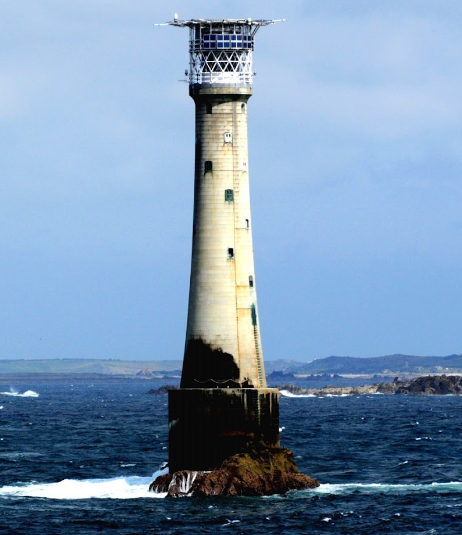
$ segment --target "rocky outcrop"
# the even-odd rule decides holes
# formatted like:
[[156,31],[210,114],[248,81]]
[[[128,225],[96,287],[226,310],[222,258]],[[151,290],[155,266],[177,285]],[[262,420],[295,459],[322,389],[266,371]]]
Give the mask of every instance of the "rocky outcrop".
[[275,448],[258,451],[254,450],[233,455],[225,460],[218,469],[208,472],[197,472],[186,470],[160,476],[150,485],[150,490],[154,492],[167,493],[167,497],[196,496],[200,497],[213,496],[266,496],[276,494],[283,494],[291,490],[302,490],[319,486],[319,482],[299,472],[292,453],[289,449]]
[[291,385],[285,385],[280,388],[281,395],[293,394],[298,395],[331,396],[342,396],[372,394],[394,394],[427,395],[462,395],[462,376],[435,375],[431,376],[418,377],[409,381],[403,381],[397,378],[392,382],[380,383],[355,387],[337,387],[329,386],[317,389],[305,389]]
[[393,383],[396,387],[395,394],[438,395],[458,395],[462,394],[462,376],[452,376],[440,375],[438,376],[429,376],[419,377],[409,382],[403,382],[397,381]]
[[162,385],[161,387],[154,389],[150,389],[147,394],[158,395],[167,395],[169,391],[169,390],[173,390],[178,389],[178,386],[174,385]]

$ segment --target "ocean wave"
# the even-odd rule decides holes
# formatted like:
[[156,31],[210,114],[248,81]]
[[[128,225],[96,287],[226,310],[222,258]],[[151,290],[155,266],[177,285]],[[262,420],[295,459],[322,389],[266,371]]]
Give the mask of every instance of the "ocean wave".
[[322,398],[324,397],[328,398],[339,397],[348,397],[357,396],[357,394],[347,393],[344,393],[340,394],[327,394],[319,395],[318,397]]
[[356,397],[359,395],[355,393],[330,394],[332,393],[320,393],[320,391],[316,394],[295,394],[287,390],[280,390],[280,394],[284,397],[293,398],[316,398],[320,399],[325,398],[350,397]]
[[149,491],[149,484],[158,476],[165,472],[163,471],[158,471],[150,477],[132,476],[126,477],[122,476],[108,479],[94,479],[78,480],[66,479],[59,482],[51,483],[20,483],[13,485],[0,487],[0,496],[5,497],[27,497],[66,500],[99,499],[113,499],[164,498],[167,493],[155,493]]
[[313,394],[294,394],[287,390],[281,390],[280,393],[282,396],[292,398],[299,398],[318,397]]
[[18,452],[0,452],[0,459],[13,461],[14,462],[21,459],[28,458],[43,457],[44,454],[35,452],[25,451],[20,451]]
[[360,483],[340,484],[322,484],[317,488],[309,491],[310,493],[336,495],[357,492],[368,494],[375,493],[398,493],[409,494],[427,492],[427,493],[440,492],[462,492],[462,482],[457,481],[453,482],[439,483],[434,482],[427,484],[392,484],[376,483],[364,484]]
[[0,392],[0,395],[18,397],[39,397],[39,395],[37,392],[30,390],[25,391],[24,393],[20,393],[11,387],[8,392]]
[[[155,478],[163,472],[158,471],[151,477],[132,476],[103,479],[71,480],[67,479],[53,483],[20,483],[13,485],[0,487],[0,497],[8,497],[43,498],[57,500],[110,499],[117,499],[164,498],[167,493],[155,493],[149,491],[149,485]],[[365,494],[388,493],[393,494],[437,493],[446,492],[462,492],[462,482],[449,482],[445,483],[415,484],[384,484],[380,483],[364,484],[360,483],[340,484],[322,484],[317,488],[298,492],[320,495],[338,495],[359,492]],[[270,496],[274,499],[281,496]]]

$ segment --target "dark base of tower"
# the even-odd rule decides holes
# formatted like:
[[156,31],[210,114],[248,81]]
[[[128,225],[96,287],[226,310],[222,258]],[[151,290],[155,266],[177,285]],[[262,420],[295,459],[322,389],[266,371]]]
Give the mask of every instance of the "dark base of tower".
[[186,469],[190,470],[207,471],[218,468],[224,460],[234,454],[246,451],[252,447],[279,447],[279,394],[277,389],[252,389],[229,388],[189,389],[181,388],[169,391],[169,469],[171,473]]
[[291,451],[279,448],[279,394],[277,389],[232,388],[190,389],[169,390],[169,473],[156,479],[149,489],[159,492],[167,492],[169,496],[193,495],[197,496],[216,495],[242,495],[253,496],[277,494],[293,489],[313,488],[319,485],[317,481],[299,472]]

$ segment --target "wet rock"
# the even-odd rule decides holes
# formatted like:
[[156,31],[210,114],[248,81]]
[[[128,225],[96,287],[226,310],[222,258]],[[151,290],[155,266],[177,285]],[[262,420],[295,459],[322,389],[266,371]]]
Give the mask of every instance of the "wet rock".
[[203,497],[210,496],[267,496],[275,494],[283,494],[291,490],[301,490],[318,487],[320,483],[312,478],[299,472],[292,453],[289,449],[275,448],[258,451],[254,450],[233,455],[225,460],[218,469],[208,472],[196,472],[186,470],[160,476],[150,485],[150,490],[156,492],[166,492],[168,497],[193,496]]

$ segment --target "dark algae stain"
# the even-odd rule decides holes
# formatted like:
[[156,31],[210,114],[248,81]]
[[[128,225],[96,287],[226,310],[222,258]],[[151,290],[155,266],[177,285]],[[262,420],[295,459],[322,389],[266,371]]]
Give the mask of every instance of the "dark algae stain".
[[239,369],[234,360],[232,355],[223,351],[221,348],[214,348],[209,344],[200,339],[192,339],[188,341],[185,351],[181,385],[182,388],[204,388],[217,386],[217,383],[224,383],[229,382],[239,383]]

